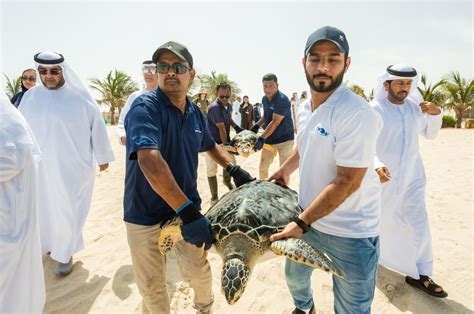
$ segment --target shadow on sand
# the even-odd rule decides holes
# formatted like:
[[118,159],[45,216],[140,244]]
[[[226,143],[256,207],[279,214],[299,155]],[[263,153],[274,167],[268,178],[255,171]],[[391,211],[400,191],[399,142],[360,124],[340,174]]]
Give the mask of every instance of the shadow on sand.
[[[448,297],[443,299],[433,297],[405,283],[405,276],[397,272],[392,271],[379,265],[378,271],[377,288],[386,295],[390,302],[402,312],[411,312],[414,314],[437,313],[471,313],[473,312],[462,304],[450,299],[448,290]],[[433,312],[435,308],[437,312]]]
[[89,279],[89,270],[83,268],[83,263],[80,261],[74,263],[72,273],[65,277],[57,277],[53,274],[53,270],[58,264],[49,258],[49,256],[44,256],[43,261],[45,274],[46,288],[46,301],[44,313],[87,313],[102,290],[110,278],[95,275]]
[[[133,269],[132,265],[122,265],[116,272],[113,279],[112,284],[112,289],[115,295],[122,300],[127,299],[132,293],[131,284],[137,284],[133,273]],[[178,264],[177,263],[175,252],[173,249],[167,256],[167,261],[166,282],[169,296],[172,297],[175,293],[178,287],[178,284],[183,281]]]

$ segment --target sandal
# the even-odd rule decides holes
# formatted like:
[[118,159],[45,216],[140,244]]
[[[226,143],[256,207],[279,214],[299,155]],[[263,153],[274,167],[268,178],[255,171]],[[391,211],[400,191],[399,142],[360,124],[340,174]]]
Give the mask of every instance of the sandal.
[[[408,284],[417,288],[432,296],[440,298],[444,298],[448,296],[448,295],[441,286],[437,285],[429,276],[420,275],[420,279],[417,280],[409,276],[406,276],[405,280]],[[440,291],[436,291],[437,287],[443,289]],[[425,286],[425,282],[429,282],[428,286]]]

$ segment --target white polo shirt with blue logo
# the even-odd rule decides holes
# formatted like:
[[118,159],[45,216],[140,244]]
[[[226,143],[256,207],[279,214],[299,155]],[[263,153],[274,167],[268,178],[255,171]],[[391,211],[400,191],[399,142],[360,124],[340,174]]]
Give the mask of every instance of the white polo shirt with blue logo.
[[363,98],[353,93],[347,88],[341,85],[330,97],[313,112],[311,108],[311,98],[300,104],[297,116],[297,144],[300,157],[299,166],[300,181],[299,196],[299,203],[304,210],[311,203],[337,175],[337,166],[356,168],[368,168],[359,189],[352,194],[330,214],[315,221],[312,225],[317,230],[332,235],[351,238],[364,238],[377,236],[379,232],[380,198],[381,185],[373,166],[377,139],[383,123],[380,117],[367,103]]

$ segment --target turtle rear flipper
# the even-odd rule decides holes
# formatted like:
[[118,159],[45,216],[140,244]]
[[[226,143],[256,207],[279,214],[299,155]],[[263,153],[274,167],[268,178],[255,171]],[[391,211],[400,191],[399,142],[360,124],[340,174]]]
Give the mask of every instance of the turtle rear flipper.
[[158,240],[158,244],[159,250],[161,254],[166,255],[172,248],[177,242],[183,239],[180,227],[181,221],[178,217],[169,221],[163,225]]
[[278,240],[272,243],[270,247],[273,252],[278,255],[283,255],[295,262],[307,265],[335,275],[342,278],[342,274],[334,265],[330,258],[305,242],[303,240],[294,238],[289,238],[287,239]]

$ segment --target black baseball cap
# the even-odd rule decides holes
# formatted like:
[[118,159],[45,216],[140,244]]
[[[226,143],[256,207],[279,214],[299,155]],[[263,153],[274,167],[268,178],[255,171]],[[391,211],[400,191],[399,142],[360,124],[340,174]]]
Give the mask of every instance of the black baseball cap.
[[168,42],[160,46],[154,53],[152,57],[152,61],[156,64],[159,58],[159,57],[163,52],[168,51],[169,51],[175,54],[180,58],[185,61],[189,63],[190,68],[193,68],[193,59],[186,46],[183,45],[177,42],[171,41]]
[[335,44],[342,53],[349,53],[349,45],[345,35],[342,31],[334,27],[329,26],[325,26],[320,28],[314,32],[308,37],[307,42],[305,48],[304,55],[306,56],[314,45],[315,44],[320,41],[325,41],[323,40],[329,41]]

